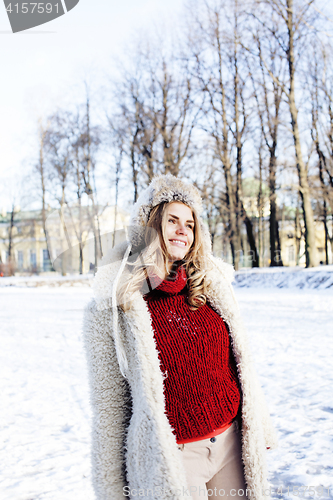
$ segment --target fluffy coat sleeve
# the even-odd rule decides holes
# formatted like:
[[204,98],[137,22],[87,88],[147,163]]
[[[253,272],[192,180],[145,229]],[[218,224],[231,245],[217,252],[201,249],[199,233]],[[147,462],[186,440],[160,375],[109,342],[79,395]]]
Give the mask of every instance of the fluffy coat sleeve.
[[98,312],[94,299],[85,308],[83,333],[84,343],[88,365],[91,404],[93,413],[92,432],[92,472],[94,489],[98,500],[118,500],[123,499],[123,488],[126,484],[124,447],[126,427],[131,415],[131,402],[130,393],[127,381],[123,378],[118,365],[114,342],[109,333],[112,322],[112,309],[106,309]]

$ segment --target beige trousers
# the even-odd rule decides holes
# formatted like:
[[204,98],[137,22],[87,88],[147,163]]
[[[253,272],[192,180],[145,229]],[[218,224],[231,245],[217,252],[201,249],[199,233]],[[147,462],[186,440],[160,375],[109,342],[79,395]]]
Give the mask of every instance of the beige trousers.
[[184,444],[178,444],[179,448],[182,452],[183,461],[186,473],[189,493],[194,500],[222,498],[230,500],[236,499],[243,500],[247,499],[242,460],[241,459],[241,439],[236,420],[228,429],[215,437]]

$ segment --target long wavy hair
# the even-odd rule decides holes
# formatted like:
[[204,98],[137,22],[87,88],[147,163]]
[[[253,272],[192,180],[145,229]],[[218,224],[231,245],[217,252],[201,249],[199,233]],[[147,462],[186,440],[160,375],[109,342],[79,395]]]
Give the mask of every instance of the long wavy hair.
[[[139,248],[133,248],[127,264],[127,268],[129,272],[124,274],[117,292],[117,301],[121,308],[125,311],[131,307],[131,298],[134,292],[138,290],[148,293],[151,288],[149,276],[155,275],[160,277],[162,282],[165,276],[161,277],[162,269],[167,273],[168,254],[166,244],[165,231],[167,220],[167,207],[171,202],[164,202],[152,208],[145,231],[144,242]],[[187,299],[191,309],[195,310],[206,303],[206,279],[207,265],[202,238],[202,233],[200,223],[196,214],[192,212],[194,223],[194,239],[190,249],[182,261],[178,261],[174,264],[184,266],[186,271],[187,279],[188,297]]]

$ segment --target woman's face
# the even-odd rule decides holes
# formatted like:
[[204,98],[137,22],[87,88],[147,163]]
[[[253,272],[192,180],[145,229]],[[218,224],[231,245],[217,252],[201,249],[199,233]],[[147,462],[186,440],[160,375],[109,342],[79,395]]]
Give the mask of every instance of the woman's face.
[[170,260],[174,261],[183,259],[189,251],[194,240],[194,221],[191,209],[186,205],[180,202],[171,202],[166,208],[167,214],[166,212],[165,242]]

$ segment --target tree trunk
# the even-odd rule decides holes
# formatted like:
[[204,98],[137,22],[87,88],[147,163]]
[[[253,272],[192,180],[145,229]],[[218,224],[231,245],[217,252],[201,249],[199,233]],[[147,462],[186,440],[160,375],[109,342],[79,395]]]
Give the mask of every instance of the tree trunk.
[[317,257],[314,220],[311,202],[310,192],[307,175],[307,170],[302,157],[301,147],[298,124],[298,113],[295,100],[295,72],[294,49],[294,35],[293,12],[293,0],[287,0],[287,11],[288,19],[287,19],[289,43],[288,58],[290,85],[288,99],[289,97],[289,105],[295,150],[296,161],[299,179],[299,189],[301,197],[304,217],[305,237],[306,267],[313,267],[317,265]]
[[276,265],[279,266],[283,266],[282,256],[281,251],[281,245],[279,231],[279,225],[277,219],[275,222],[276,240],[277,244],[276,257],[275,255]]
[[46,191],[45,178],[44,155],[44,145],[45,131],[43,130],[41,124],[40,131],[41,135],[40,140],[40,154],[38,170],[39,170],[41,184],[42,196],[42,222],[44,234],[45,238],[49,261],[51,267],[50,271],[55,271],[51,260],[52,252],[51,243],[46,226]]
[[259,153],[259,183],[258,200],[257,204],[258,208],[258,246],[259,262],[259,266],[262,266],[263,264],[264,247],[263,242],[263,204],[262,181],[262,144],[260,144]]
[[83,273],[83,250],[82,245],[83,244],[79,243],[79,274],[82,275]]
[[237,271],[239,267],[240,249],[239,240],[237,232],[236,214],[235,211],[236,207],[234,191],[232,183],[231,166],[224,164],[224,168],[226,187],[226,198],[228,210],[228,229],[230,244],[233,260],[233,265]]
[[325,235],[325,264],[327,265],[329,264],[328,245],[329,236],[328,232],[327,221],[327,207],[326,200],[324,200],[323,213],[323,219]]
[[[78,179],[78,193],[79,215],[79,274],[83,274],[83,269],[84,265],[83,258],[84,260],[83,253],[83,249],[82,228],[82,210],[81,195],[80,182]],[[78,174],[79,176],[79,171]]]
[[[251,252],[251,256],[252,268],[260,267],[259,266],[259,258],[254,235],[253,226],[252,222],[249,217],[245,213],[244,221],[246,228],[248,241],[250,246]],[[244,206],[243,209],[244,211]]]
[[270,203],[270,215],[269,219],[270,231],[270,267],[274,267],[283,265],[281,258],[281,248],[279,248],[279,240],[278,225],[276,213],[277,213],[276,198],[276,142],[273,140],[273,144],[270,150],[269,175]]
[[295,231],[296,251],[296,266],[299,266],[300,258],[300,244],[302,236],[300,221],[298,203],[296,207],[295,220]]
[[116,229],[117,221],[118,203],[118,199],[119,181],[119,177],[121,168],[122,148],[122,146],[119,153],[119,159],[116,164],[116,176],[115,185],[116,191],[115,196],[115,200],[114,221],[113,242],[113,247],[115,246],[116,240]]
[[229,229],[229,233],[230,243],[233,260],[233,265],[237,271],[239,267],[240,249],[240,241],[237,229],[236,206],[235,192],[233,186],[230,160],[228,150],[228,128],[226,109],[226,98],[222,75],[222,49],[219,37],[217,37],[219,60],[219,86],[221,93],[222,124],[222,160],[226,184],[226,200],[228,209]]
[[10,276],[14,275],[14,264],[15,264],[13,256],[13,234],[14,222],[15,208],[13,203],[12,207],[10,221],[10,225],[8,233],[8,266],[7,264],[8,270],[7,269],[8,276]]
[[62,276],[66,276],[67,272],[67,264],[68,252],[66,248],[66,244],[65,239],[65,237],[68,245],[68,237],[67,230],[64,218],[64,209],[65,199],[64,192],[63,190],[62,197],[60,207],[60,212],[61,230],[60,234],[62,237],[62,253],[61,262]]
[[[327,194],[326,193],[326,187],[323,174],[324,168],[326,161],[324,154],[320,148],[318,136],[318,132],[317,128],[315,128],[316,134],[316,138],[315,143],[319,161],[319,178],[321,183],[323,203],[323,220],[325,235],[325,262],[327,266],[329,262],[328,251],[328,237],[327,216],[328,214],[326,198]],[[315,127],[318,124],[314,123]]]
[[[237,0],[235,1],[235,17],[234,40],[234,107],[235,129],[236,157],[236,181],[235,198],[236,220],[236,234],[235,236],[238,240],[238,247],[241,248],[240,240],[242,219],[241,215],[244,209],[241,198],[242,194],[242,133],[239,122],[240,118],[239,105],[239,97],[240,97],[238,65],[238,4]],[[244,221],[247,229],[251,226],[251,230],[250,233],[252,233],[252,225],[251,221]],[[249,240],[250,247],[253,242]],[[250,226],[248,226],[248,222],[250,222]]]
[[269,168],[269,178],[270,200],[269,230],[270,234],[270,267],[274,267],[278,265],[275,260],[277,247],[276,249],[276,192],[275,194],[276,186],[275,169],[273,165],[274,159],[271,154]]

